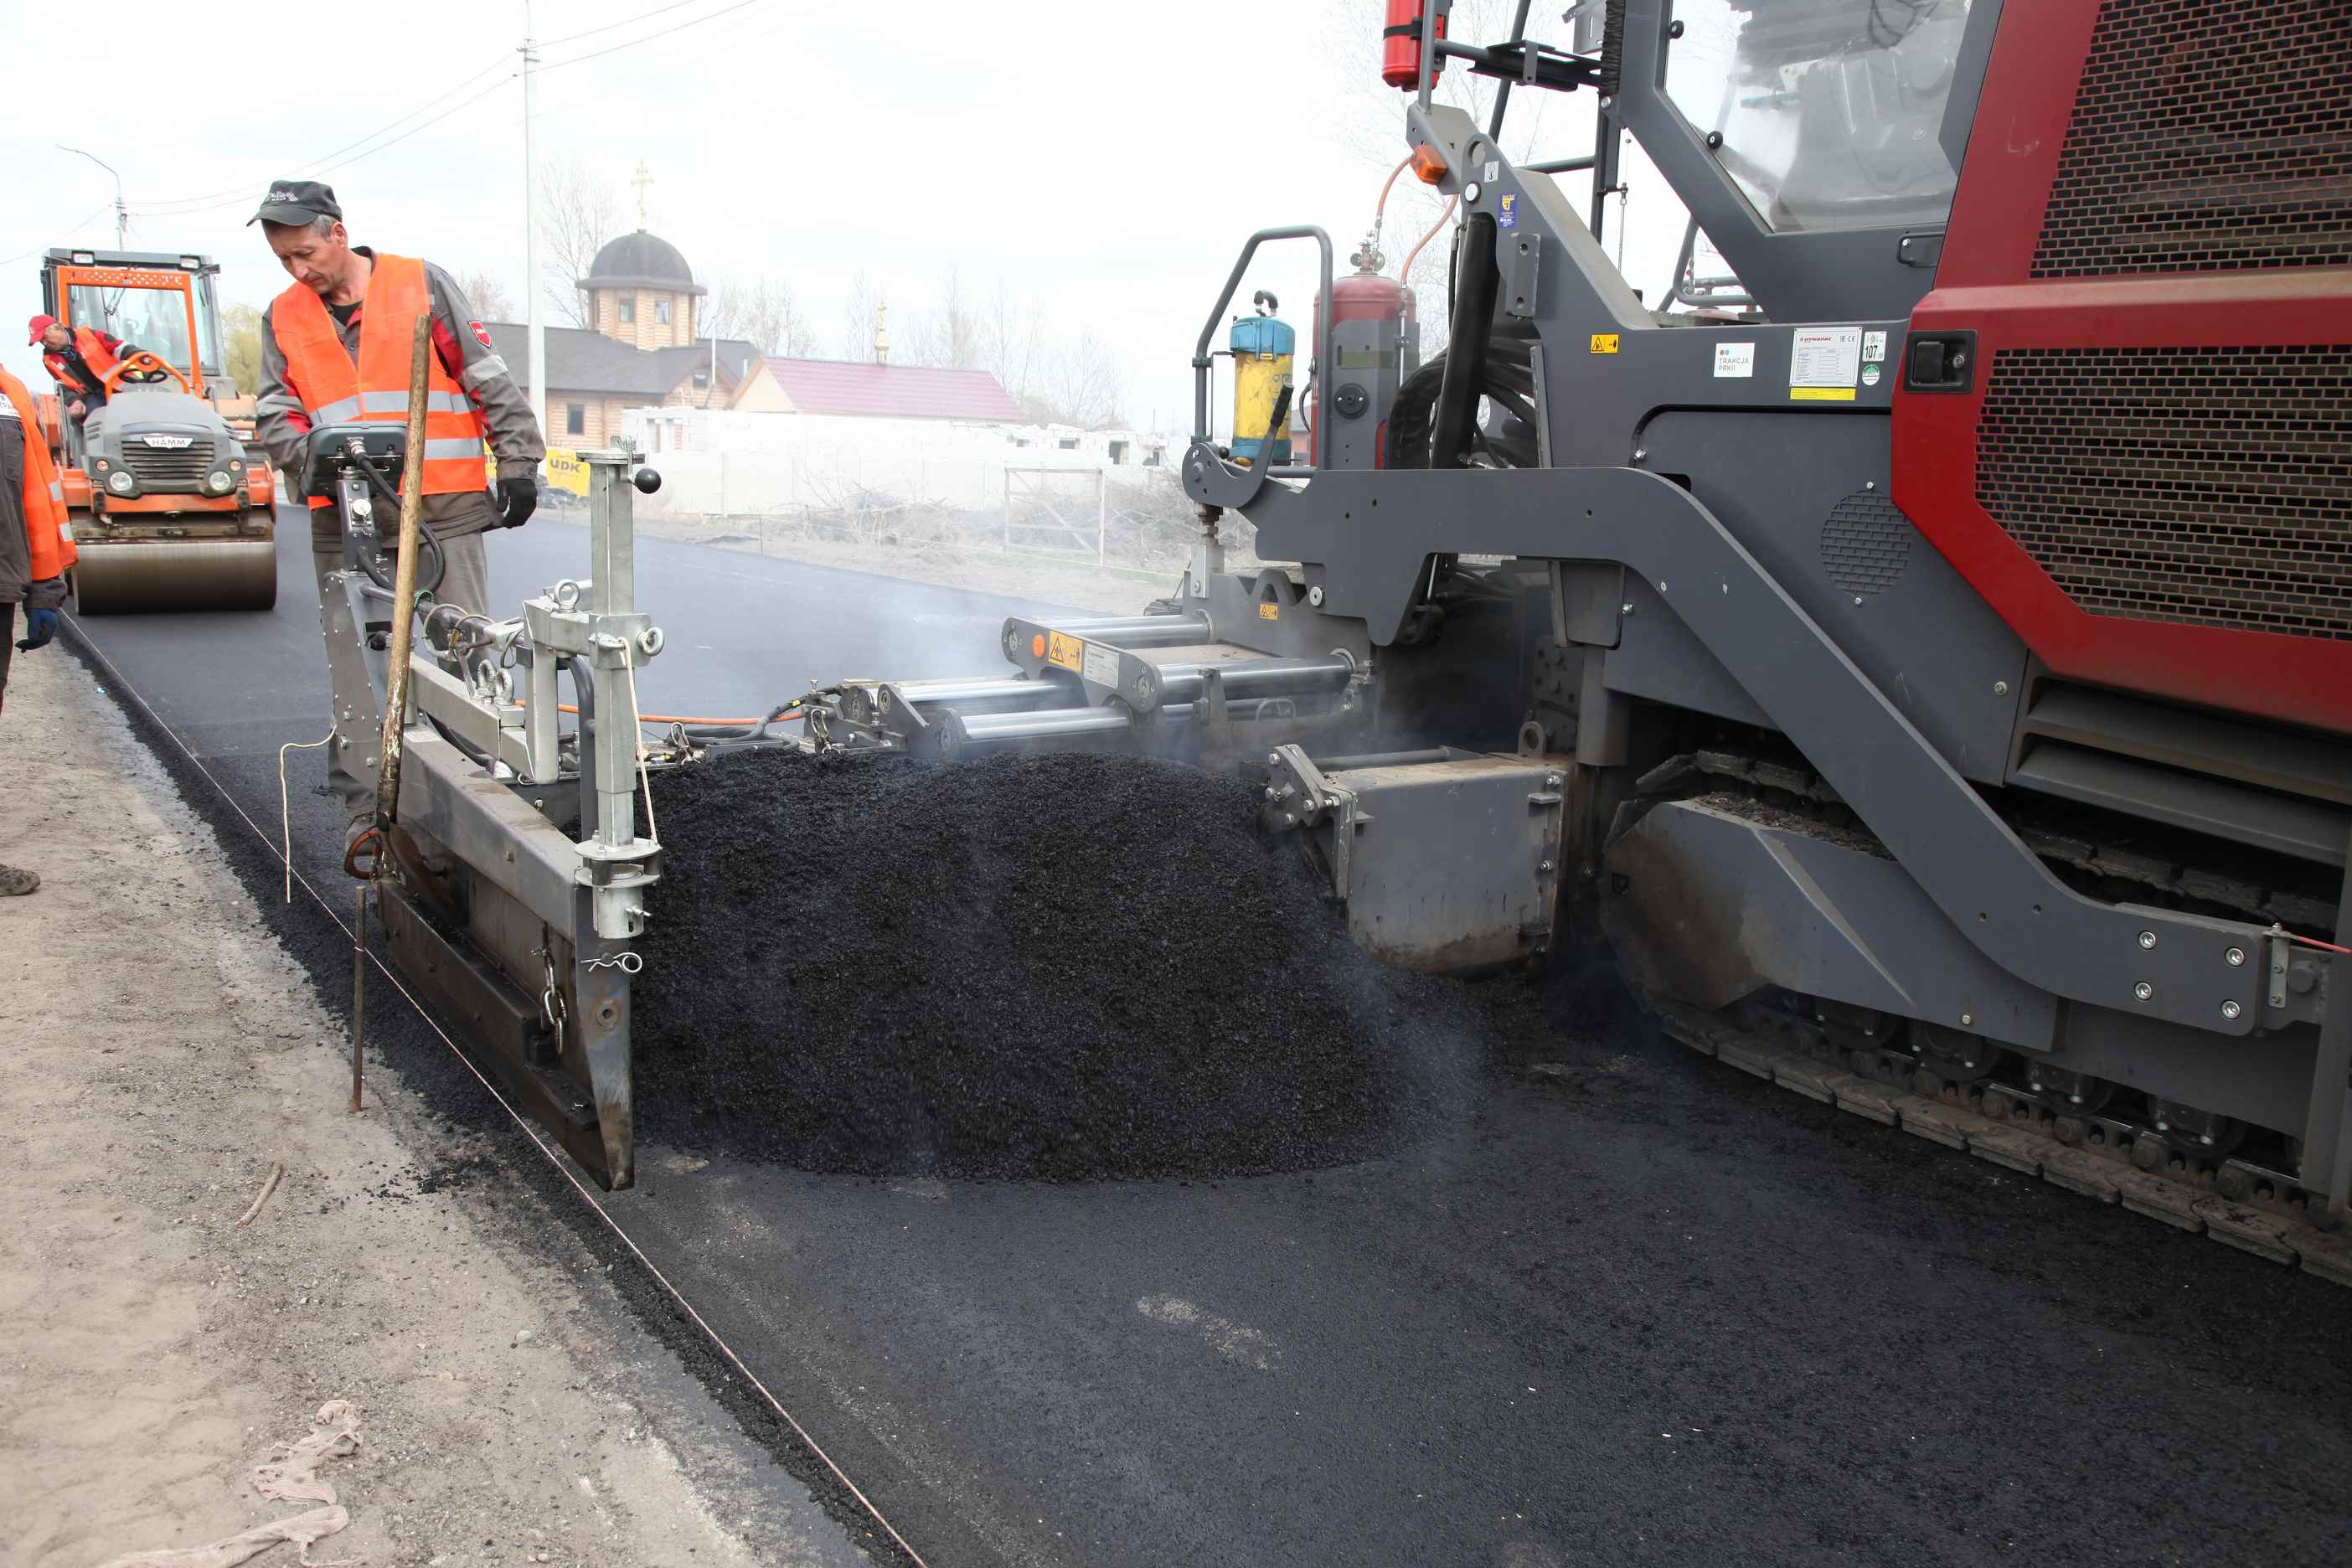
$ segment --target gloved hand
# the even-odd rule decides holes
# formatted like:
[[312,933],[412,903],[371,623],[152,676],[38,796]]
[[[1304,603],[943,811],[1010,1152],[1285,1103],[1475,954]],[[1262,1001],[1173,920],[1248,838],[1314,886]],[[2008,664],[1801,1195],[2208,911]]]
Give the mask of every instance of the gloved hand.
[[500,527],[512,529],[522,526],[535,510],[538,500],[536,477],[526,476],[510,479],[500,478],[497,487]]
[[31,608],[26,614],[27,636],[15,643],[19,652],[28,652],[44,647],[53,640],[58,627],[58,612],[53,608]]

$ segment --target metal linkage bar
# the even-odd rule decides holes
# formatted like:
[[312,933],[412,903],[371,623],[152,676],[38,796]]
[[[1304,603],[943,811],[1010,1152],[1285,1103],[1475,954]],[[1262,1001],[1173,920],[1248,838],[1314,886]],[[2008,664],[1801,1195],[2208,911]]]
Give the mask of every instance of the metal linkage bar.
[[1182,615],[1179,616],[1147,616],[1048,622],[1048,629],[1075,637],[1120,647],[1178,647],[1212,640],[1210,621],[1200,616]]
[[1228,698],[1239,700],[1338,691],[1345,688],[1357,671],[1353,659],[1337,656],[1324,658],[1247,660],[1218,665],[1175,665],[1160,667],[1160,704],[1198,701],[1205,694],[1207,669],[1214,668]]
[[946,679],[897,683],[897,694],[909,704],[919,706],[1013,705],[1033,706],[1052,698],[1066,694],[1042,681],[1006,678],[976,678],[962,679]]

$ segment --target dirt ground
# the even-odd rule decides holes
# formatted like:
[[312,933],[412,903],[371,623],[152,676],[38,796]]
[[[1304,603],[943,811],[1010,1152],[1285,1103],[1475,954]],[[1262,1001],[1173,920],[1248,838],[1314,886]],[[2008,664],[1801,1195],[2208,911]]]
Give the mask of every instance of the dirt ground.
[[[316,1546],[319,1562],[746,1564],[841,1561],[839,1532],[616,1308],[610,1280],[592,1259],[497,1245],[490,1226],[495,1195],[450,1179],[463,1151],[389,1079],[371,1083],[366,1112],[348,1116],[348,1049],[165,777],[61,648],[17,658],[0,731],[0,858],[40,872],[39,893],[0,902],[0,1110],[16,1147],[0,1207],[0,1563],[96,1565],[124,1553],[199,1546],[317,1506],[259,1496],[254,1466],[280,1457],[330,1400],[355,1405],[359,1451],[322,1466],[352,1523]],[[285,1173],[249,1226],[237,1225],[276,1164]],[[278,1544],[257,1561],[291,1563],[294,1547]]]

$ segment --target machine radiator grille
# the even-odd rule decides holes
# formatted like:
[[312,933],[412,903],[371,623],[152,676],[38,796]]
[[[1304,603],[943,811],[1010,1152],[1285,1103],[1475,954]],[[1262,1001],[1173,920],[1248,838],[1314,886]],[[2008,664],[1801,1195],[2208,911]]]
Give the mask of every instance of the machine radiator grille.
[[2087,613],[2135,619],[2352,641],[2352,344],[2265,348],[2000,350],[1994,358],[1978,428],[1976,498],[1986,512]]
[[2105,0],[2098,18],[2031,270],[2036,278],[2352,265],[2352,8],[2338,0]]
[[166,490],[198,489],[212,468],[213,444],[208,438],[195,437],[186,448],[164,449],[147,447],[134,435],[124,438],[123,458],[142,489]]

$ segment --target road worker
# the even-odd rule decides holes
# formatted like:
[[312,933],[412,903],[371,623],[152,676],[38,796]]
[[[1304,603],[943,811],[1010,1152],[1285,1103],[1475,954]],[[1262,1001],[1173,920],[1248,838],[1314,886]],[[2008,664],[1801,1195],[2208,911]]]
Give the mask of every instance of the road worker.
[[[315,181],[273,182],[254,217],[293,281],[270,305],[261,325],[257,438],[278,470],[299,480],[312,428],[354,422],[404,424],[406,418],[414,321],[429,309],[433,321],[422,479],[424,524],[438,542],[446,567],[435,597],[476,612],[491,613],[482,535],[487,530],[521,526],[535,510],[543,439],[530,405],[450,275],[428,262],[352,246],[331,187]],[[354,736],[352,744],[330,747],[330,776],[356,832],[373,813],[376,781],[358,771],[369,742]],[[320,583],[341,565],[339,515],[331,502],[312,501],[312,549]],[[495,491],[483,452],[485,434],[497,461]]]
[[39,313],[30,319],[28,342],[41,346],[44,364],[55,381],[67,415],[77,423],[105,405],[110,395],[105,377],[124,359],[139,351],[138,346],[87,325],[69,329],[53,316]]
[[[22,382],[0,367],[0,702],[4,700],[12,652],[29,652],[47,646],[54,637],[66,590],[63,574],[75,561],[61,485],[38,426],[31,395]],[[24,896],[38,889],[40,878],[30,870],[0,865],[0,897]],[[26,637],[15,639],[16,611],[21,605],[26,613]]]

